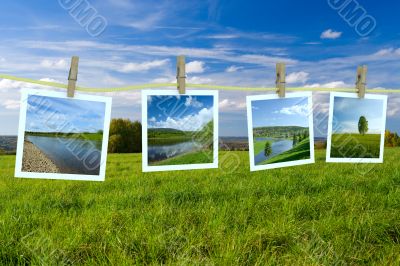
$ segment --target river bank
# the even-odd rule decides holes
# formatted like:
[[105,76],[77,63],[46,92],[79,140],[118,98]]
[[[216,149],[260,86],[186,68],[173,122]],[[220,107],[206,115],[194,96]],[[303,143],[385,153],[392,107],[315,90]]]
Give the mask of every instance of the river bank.
[[22,164],[22,171],[25,172],[51,173],[60,173],[60,169],[55,165],[53,161],[48,158],[43,152],[30,142],[25,140],[24,142],[24,146]]

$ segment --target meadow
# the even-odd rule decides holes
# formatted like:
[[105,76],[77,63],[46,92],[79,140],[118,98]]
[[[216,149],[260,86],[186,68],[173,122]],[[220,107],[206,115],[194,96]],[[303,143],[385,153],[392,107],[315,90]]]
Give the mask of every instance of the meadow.
[[316,151],[316,164],[249,173],[248,152],[220,152],[220,169],[172,172],[141,173],[141,154],[111,154],[108,158],[106,182],[92,182],[18,179],[13,177],[15,156],[0,156],[0,265],[31,264],[53,265],[64,264],[107,264],[124,265],[133,264],[172,265],[201,264],[234,265],[272,264],[301,265],[358,265],[363,264],[400,265],[400,187],[399,148],[387,148],[385,152],[385,164],[325,164],[325,150]]
[[363,135],[359,134],[332,134],[331,155],[332,158],[379,158],[380,152],[380,147],[381,135],[377,134],[367,134]]

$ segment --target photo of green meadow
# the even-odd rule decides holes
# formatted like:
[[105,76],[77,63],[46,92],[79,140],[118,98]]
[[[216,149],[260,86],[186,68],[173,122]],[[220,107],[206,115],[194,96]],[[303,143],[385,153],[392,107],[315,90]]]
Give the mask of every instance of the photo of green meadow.
[[254,159],[254,169],[263,169],[265,165],[279,164],[284,167],[286,163],[293,163],[297,161],[311,160],[312,156],[311,151],[314,147],[310,140],[310,130],[312,131],[312,123],[309,118],[309,97],[302,97],[291,97],[283,99],[256,99],[252,98],[251,103],[251,121],[249,121],[252,125],[250,145],[253,143],[252,151],[252,155]]
[[330,137],[328,140],[330,149],[329,154],[329,158],[350,159],[377,159],[382,158],[381,151],[385,142],[383,142],[385,132],[386,110],[386,98],[364,99],[360,99],[352,97],[338,96],[333,95],[332,106],[332,121],[329,126],[331,127]]
[[[210,95],[180,95],[176,96],[166,95],[149,95],[147,101],[147,158],[148,166],[173,166],[199,164],[214,164],[214,148],[216,144],[213,141],[219,137],[214,136],[215,113],[214,106],[214,96]],[[178,107],[168,109],[172,105]]]

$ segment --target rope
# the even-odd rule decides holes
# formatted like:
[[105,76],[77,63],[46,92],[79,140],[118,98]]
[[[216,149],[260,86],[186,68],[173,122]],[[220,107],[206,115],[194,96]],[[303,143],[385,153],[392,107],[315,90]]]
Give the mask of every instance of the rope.
[[[134,85],[123,87],[100,88],[82,87],[77,85],[76,90],[80,91],[89,92],[112,92],[125,91],[147,89],[154,88],[171,87],[175,87],[178,85],[175,83],[152,83],[148,84],[144,84]],[[230,86],[226,86],[206,84],[191,84],[189,83],[185,86],[189,88],[210,89],[224,90],[237,91],[276,91],[276,88],[250,87]],[[67,85],[61,83],[37,80],[27,78],[17,77],[9,75],[4,74],[0,74],[0,78],[5,79],[22,82],[40,85],[53,87],[67,89]],[[286,91],[322,91],[327,92],[331,91],[344,92],[356,92],[356,88],[329,88],[305,87],[303,88],[300,87],[296,88],[286,88]],[[400,89],[367,89],[366,92],[371,93],[400,93]]]

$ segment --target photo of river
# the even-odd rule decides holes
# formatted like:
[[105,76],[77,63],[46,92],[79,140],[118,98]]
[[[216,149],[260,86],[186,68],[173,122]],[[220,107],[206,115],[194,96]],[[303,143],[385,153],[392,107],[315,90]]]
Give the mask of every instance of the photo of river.
[[251,171],[264,170],[312,163],[314,160],[313,126],[312,115],[309,115],[312,105],[312,94],[308,93],[293,93],[284,98],[280,98],[274,95],[248,96],[248,115],[249,121],[248,125],[249,131],[249,145],[250,167]]
[[93,140],[76,139],[72,138],[35,136],[28,136],[27,140],[38,148],[58,167],[60,173],[69,174],[99,175],[102,142]]
[[68,98],[65,94],[54,92],[41,91],[41,92],[26,90],[21,96],[27,100],[22,103],[21,116],[20,130],[18,136],[16,173],[17,177],[73,180],[104,181],[105,177],[111,110],[111,98],[96,96],[78,95],[73,98]]
[[293,141],[291,140],[286,139],[268,138],[256,138],[256,141],[264,142],[269,141],[271,144],[272,149],[272,153],[268,156],[266,156],[264,151],[262,151],[257,154],[255,154],[255,163],[256,165],[271,158],[284,152],[288,151],[293,148]]

